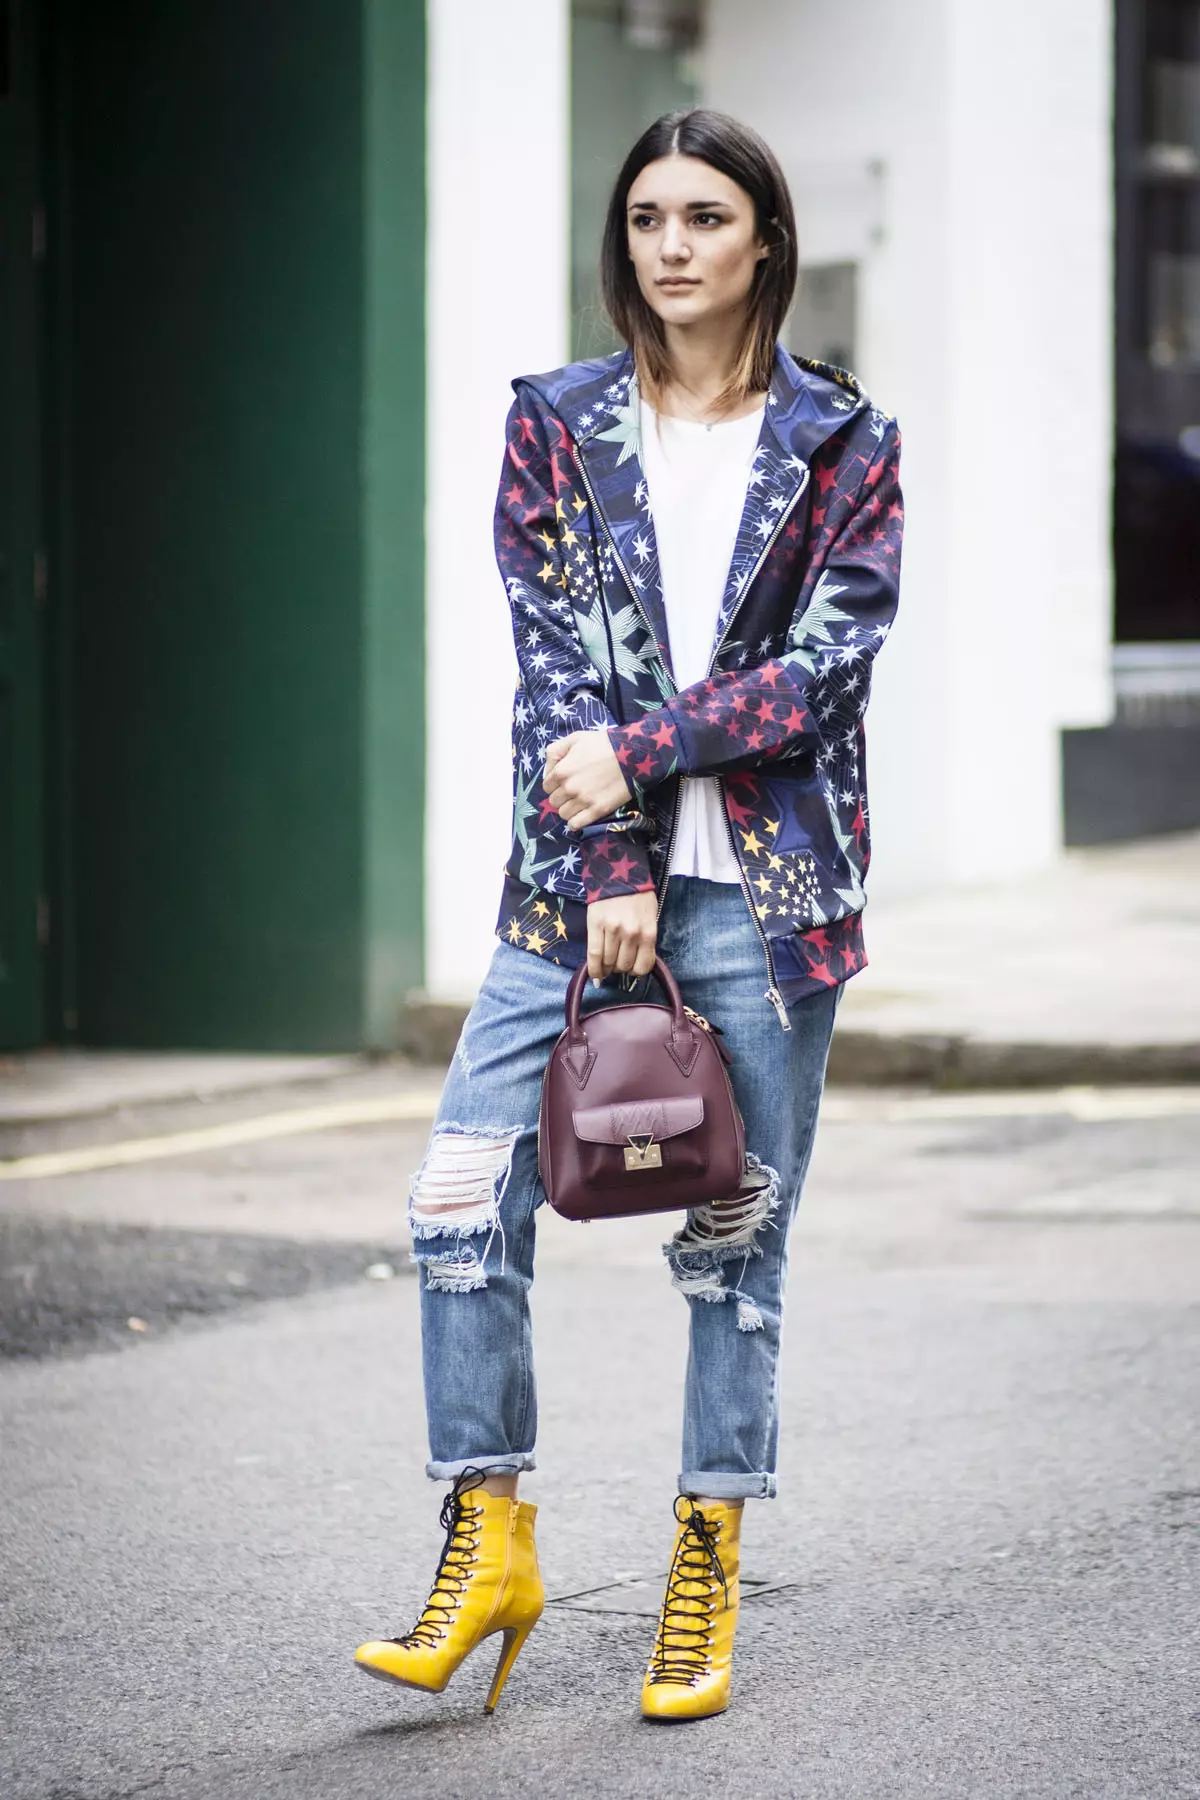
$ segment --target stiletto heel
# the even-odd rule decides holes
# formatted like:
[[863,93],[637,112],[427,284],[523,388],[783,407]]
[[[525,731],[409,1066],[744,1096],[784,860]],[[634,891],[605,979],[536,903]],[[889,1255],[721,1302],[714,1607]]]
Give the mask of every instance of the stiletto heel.
[[514,1627],[504,1630],[501,1653],[493,1680],[484,1707],[485,1713],[490,1715],[495,1709],[506,1681],[533,1627],[528,1626],[523,1629]]
[[544,1597],[534,1542],[535,1506],[491,1494],[482,1487],[482,1471],[473,1468],[464,1472],[448,1497],[441,1517],[447,1536],[429,1598],[414,1628],[401,1638],[372,1641],[359,1647],[355,1660],[365,1674],[434,1693],[442,1691],[463,1661],[487,1637],[503,1634],[500,1658],[484,1709],[492,1712],[520,1651],[542,1612]]

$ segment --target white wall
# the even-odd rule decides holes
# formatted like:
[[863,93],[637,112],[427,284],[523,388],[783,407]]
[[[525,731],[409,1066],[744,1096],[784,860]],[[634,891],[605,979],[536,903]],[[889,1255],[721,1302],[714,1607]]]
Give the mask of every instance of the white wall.
[[492,552],[492,518],[512,376],[555,367],[567,359],[569,323],[568,225],[569,11],[567,0],[524,0],[520,7],[498,6],[491,0],[429,0],[427,443],[427,672],[426,988],[438,1000],[471,999],[487,965],[510,835],[511,795],[509,724],[515,670],[506,599]]
[[802,260],[860,260],[859,372],[879,404],[898,415],[903,432],[907,524],[901,620],[880,661],[869,725],[876,892],[1001,877],[1046,865],[1061,845],[1058,729],[1109,717],[1110,575],[1108,541],[1112,422],[1110,0],[873,0],[845,10],[817,0],[711,0],[703,71],[705,99],[752,122],[773,145],[796,191]]

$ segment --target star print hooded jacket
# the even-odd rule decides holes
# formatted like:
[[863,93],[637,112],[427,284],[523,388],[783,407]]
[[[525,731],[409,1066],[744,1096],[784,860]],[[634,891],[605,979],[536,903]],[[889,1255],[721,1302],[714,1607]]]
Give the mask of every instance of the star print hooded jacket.
[[[888,634],[897,603],[903,515],[897,425],[869,402],[854,376],[779,349],[705,680],[679,690],[674,681],[652,519],[640,452],[637,384],[630,352],[516,380],[495,522],[496,555],[509,597],[520,678],[513,716],[514,833],[497,930],[504,941],[572,967],[586,959],[586,903],[609,896],[665,889],[682,778],[717,777],[745,897],[763,946],[767,996],[787,1029],[786,1003],[842,981],[865,966],[861,921],[869,845],[863,721],[874,655]],[[612,817],[573,835],[553,810],[542,783],[546,747],[571,732],[606,728],[635,799]]]

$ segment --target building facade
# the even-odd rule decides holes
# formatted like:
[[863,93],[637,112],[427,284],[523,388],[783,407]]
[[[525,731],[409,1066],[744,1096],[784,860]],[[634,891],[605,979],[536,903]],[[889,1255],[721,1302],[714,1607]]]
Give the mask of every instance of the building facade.
[[1200,823],[1200,0],[937,0],[839,10],[807,0],[544,0],[504,9],[482,0],[304,0],[300,8],[82,6],[78,0],[9,0],[0,87],[6,341],[0,482],[0,1042],[388,1048],[413,995],[466,1002],[486,967],[509,832],[512,659],[507,610],[492,556],[491,517],[511,377],[609,347],[593,269],[606,192],[626,147],[656,113],[697,99],[739,114],[773,143],[796,194],[804,277],[788,347],[849,364],[904,429],[908,525],[902,617],[878,668],[869,735],[876,892],[968,885],[1044,868],[1069,844]]

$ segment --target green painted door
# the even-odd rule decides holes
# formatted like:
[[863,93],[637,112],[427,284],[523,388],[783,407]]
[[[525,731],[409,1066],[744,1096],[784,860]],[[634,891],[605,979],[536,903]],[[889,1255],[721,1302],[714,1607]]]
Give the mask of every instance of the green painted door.
[[0,0],[0,1048],[35,1045],[42,1037],[42,980],[40,940],[46,921],[40,898],[42,883],[42,819],[40,606],[45,594],[45,563],[39,545],[39,480],[37,288],[44,227],[38,204],[32,4]]

